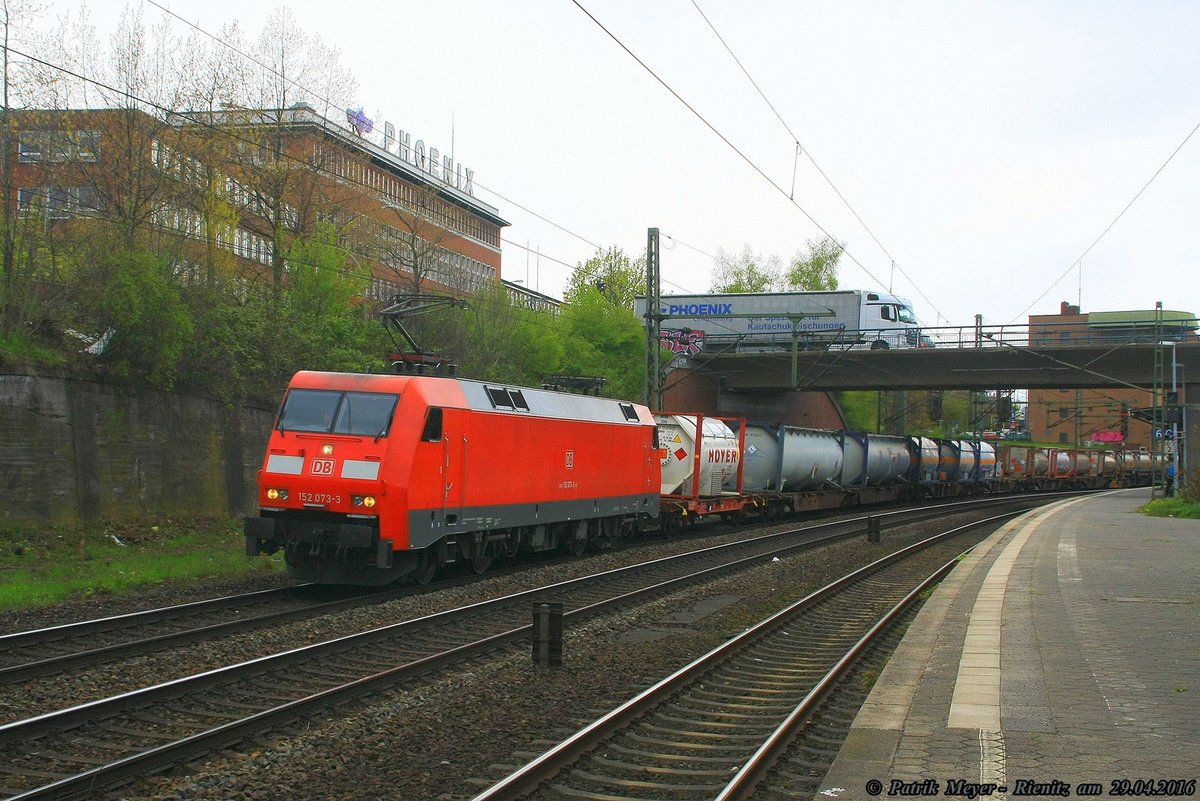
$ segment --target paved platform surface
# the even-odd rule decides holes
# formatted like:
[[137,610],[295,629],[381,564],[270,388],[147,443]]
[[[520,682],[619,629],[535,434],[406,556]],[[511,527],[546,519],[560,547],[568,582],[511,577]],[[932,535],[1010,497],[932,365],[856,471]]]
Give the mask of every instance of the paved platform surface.
[[1058,503],[1020,517],[996,532],[957,567],[923,607],[873,689],[815,799],[865,799],[927,796],[997,798],[1111,797],[1200,798],[1200,642],[1200,521],[1145,517],[1135,510],[1151,498],[1149,489],[1116,491]]

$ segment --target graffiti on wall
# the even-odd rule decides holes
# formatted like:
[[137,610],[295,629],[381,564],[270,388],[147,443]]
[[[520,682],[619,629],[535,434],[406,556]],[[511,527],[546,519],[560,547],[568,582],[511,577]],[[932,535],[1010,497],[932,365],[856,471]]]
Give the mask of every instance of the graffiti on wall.
[[660,342],[663,348],[667,349],[677,354],[696,355],[702,351],[705,333],[701,330],[685,329],[661,329],[660,334]]

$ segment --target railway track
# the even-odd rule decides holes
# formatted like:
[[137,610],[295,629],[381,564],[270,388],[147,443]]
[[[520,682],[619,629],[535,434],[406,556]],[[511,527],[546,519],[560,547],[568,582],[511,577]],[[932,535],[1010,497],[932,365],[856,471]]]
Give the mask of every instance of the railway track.
[[7,684],[196,642],[228,636],[236,633],[391,600],[417,591],[412,587],[382,591],[300,585],[165,607],[0,636],[0,684]]
[[[410,586],[388,589],[341,588],[316,585],[301,585],[200,601],[0,636],[0,685],[18,682],[190,644],[214,640],[240,633],[339,612],[469,582],[473,577],[448,579],[426,588]],[[914,520],[934,513],[913,508]],[[504,571],[494,571],[488,575],[503,575]]]
[[[822,588],[706,654],[530,761],[476,796],[474,801],[577,799],[672,799],[676,801],[727,801],[750,798],[769,769],[779,761],[858,660],[955,565],[966,536],[981,540],[978,529],[1005,516],[952,529],[890,555]],[[813,788],[838,749],[810,727],[810,742],[793,751],[787,770],[793,793],[775,783],[771,797],[812,797]],[[834,708],[835,729],[848,728],[852,713]]]
[[[20,799],[81,797],[100,785],[116,782],[178,762],[339,703],[412,680],[417,675],[442,669],[527,640],[531,605],[552,601],[564,604],[566,620],[581,620],[794,551],[841,538],[862,535],[865,517],[755,538],[557,584],[307,647],[0,726],[0,791]],[[944,507],[873,515],[883,528],[950,512]],[[992,504],[1038,505],[1047,501],[1045,496],[992,500]]]

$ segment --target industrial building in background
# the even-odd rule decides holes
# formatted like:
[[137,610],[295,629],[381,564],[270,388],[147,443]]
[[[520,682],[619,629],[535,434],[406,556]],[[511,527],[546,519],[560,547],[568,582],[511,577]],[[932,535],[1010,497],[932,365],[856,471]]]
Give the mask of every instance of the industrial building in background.
[[1027,421],[1031,439],[1044,442],[1105,445],[1111,443],[1154,450],[1166,439],[1170,439],[1181,421],[1171,420],[1171,409],[1179,407],[1185,400],[1178,394],[1183,381],[1172,358],[1174,343],[1195,342],[1200,324],[1194,313],[1159,309],[1082,313],[1079,306],[1063,302],[1059,314],[1029,316],[1029,344],[1033,347],[1070,343],[1110,344],[1114,349],[1131,342],[1161,342],[1166,353],[1159,368],[1158,386],[1150,389],[1133,387],[1108,389],[1038,389],[1029,391]]
[[[347,114],[345,124],[328,119],[303,103],[284,109],[239,109],[151,115],[136,109],[13,111],[6,181],[23,222],[49,232],[78,218],[99,217],[127,226],[130,238],[159,245],[169,241],[180,281],[202,281],[216,273],[231,274],[240,282],[287,281],[287,249],[297,237],[313,234],[321,225],[345,256],[345,270],[366,280],[365,296],[380,303],[397,294],[443,291],[465,297],[501,277],[500,231],[508,224],[493,207],[474,197],[473,171],[403,132],[376,135],[360,114]],[[511,293],[529,293],[525,288],[504,282]]]

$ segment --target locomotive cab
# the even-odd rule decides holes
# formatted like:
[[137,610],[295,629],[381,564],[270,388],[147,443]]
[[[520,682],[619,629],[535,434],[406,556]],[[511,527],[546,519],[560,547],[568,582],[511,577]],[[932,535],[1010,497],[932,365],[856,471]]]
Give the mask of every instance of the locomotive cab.
[[403,492],[403,487],[388,487],[381,470],[393,440],[393,426],[401,397],[399,391],[374,391],[366,389],[292,386],[281,405],[259,481],[260,516],[245,519],[247,554],[272,553],[283,547],[290,573],[310,580],[336,582],[348,580],[347,575],[369,567],[386,570],[392,566],[392,542],[380,536],[387,492]]

